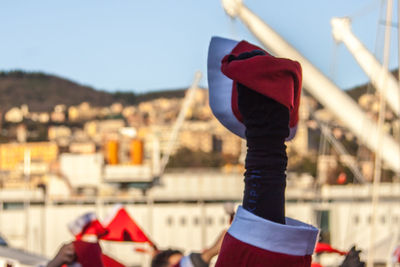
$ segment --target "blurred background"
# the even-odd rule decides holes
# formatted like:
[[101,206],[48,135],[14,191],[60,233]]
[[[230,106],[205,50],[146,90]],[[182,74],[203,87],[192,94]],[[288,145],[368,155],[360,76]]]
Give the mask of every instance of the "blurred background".
[[[74,240],[66,225],[85,212],[94,212],[102,221],[116,204],[122,204],[136,222],[160,249],[177,248],[185,252],[200,251],[214,242],[222,230],[229,227],[230,213],[224,206],[241,204],[246,147],[244,141],[224,128],[214,117],[208,105],[207,60],[208,46],[212,36],[249,41],[263,47],[273,55],[298,60],[303,66],[303,88],[297,137],[288,144],[287,215],[318,226],[321,230],[321,242],[346,252],[354,245],[362,250],[361,257],[369,266],[397,266],[395,251],[400,243],[400,145],[399,34],[399,1],[387,0],[322,1],[314,0],[293,1],[217,0],[195,1],[52,1],[48,0],[26,1],[3,0],[0,4],[0,183],[0,234],[4,242],[0,247],[0,266],[34,266],[34,259],[52,258],[62,243]],[[147,242],[101,242],[103,250],[128,266],[149,266],[150,256]],[[313,260],[324,266],[339,266],[345,256],[318,251]]]

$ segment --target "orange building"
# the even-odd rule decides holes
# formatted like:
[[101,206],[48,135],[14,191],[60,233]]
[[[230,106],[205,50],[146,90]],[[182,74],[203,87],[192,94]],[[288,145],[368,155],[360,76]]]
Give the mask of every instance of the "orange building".
[[30,155],[31,161],[38,161],[48,163],[50,163],[56,160],[58,156],[58,147],[56,143],[50,142],[34,142],[30,143],[16,143],[0,144],[0,170],[4,170],[9,171],[15,170],[18,164],[24,163],[25,151],[30,151]]

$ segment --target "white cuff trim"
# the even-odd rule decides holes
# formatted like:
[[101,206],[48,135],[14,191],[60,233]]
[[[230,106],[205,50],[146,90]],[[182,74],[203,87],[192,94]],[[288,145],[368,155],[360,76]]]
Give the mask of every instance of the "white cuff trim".
[[273,252],[281,253],[290,255],[299,256],[312,255],[314,251],[319,232],[319,230],[313,226],[290,218],[286,218],[286,225],[276,223],[257,216],[240,206],[239,207],[232,224],[228,231],[230,235],[239,240],[250,245]]

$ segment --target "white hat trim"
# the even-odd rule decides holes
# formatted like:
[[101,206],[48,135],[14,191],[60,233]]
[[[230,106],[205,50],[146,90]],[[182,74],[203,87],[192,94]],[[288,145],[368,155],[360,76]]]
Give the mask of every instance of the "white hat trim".
[[208,59],[208,74],[209,96],[209,102],[213,113],[218,120],[228,129],[240,137],[245,138],[245,127],[235,116],[232,110],[231,100],[232,96],[232,85],[233,81],[224,75],[221,70],[221,62],[224,56],[230,53],[239,42],[232,40],[219,37],[212,37],[209,48]]
[[80,216],[73,221],[68,224],[68,227],[71,233],[75,236],[81,233],[85,227],[91,223],[93,221],[97,220],[97,217],[95,213],[91,212],[87,213],[86,213]]
[[[240,122],[234,114],[232,108],[232,89],[233,81],[222,73],[221,68],[221,62],[224,56],[231,53],[232,51],[239,42],[234,40],[214,36],[211,40],[208,53],[208,73],[207,71],[209,90],[209,101],[211,109],[216,118],[229,130],[240,137],[245,139],[245,127],[242,122]],[[289,136],[286,139],[286,141],[293,139],[296,134],[297,129],[297,125],[290,128]]]

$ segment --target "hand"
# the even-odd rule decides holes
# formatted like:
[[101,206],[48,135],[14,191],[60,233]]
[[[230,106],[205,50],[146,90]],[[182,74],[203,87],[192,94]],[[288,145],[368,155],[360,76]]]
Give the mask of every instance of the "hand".
[[210,247],[204,250],[202,254],[201,253],[201,258],[207,263],[209,264],[211,260],[214,256],[218,255],[222,245],[223,240],[227,231],[228,230],[224,230],[220,235],[214,244]]
[[361,252],[361,250],[356,250],[355,246],[353,246],[346,256],[340,267],[364,267],[365,265],[365,263],[360,261],[360,257],[359,255]]
[[261,55],[265,55],[265,52],[261,50],[251,50],[253,51],[245,52],[244,52],[238,55],[237,57],[233,55],[229,55],[228,59],[228,63],[229,62],[237,60],[242,60],[247,59],[252,57]]
[[70,264],[74,262],[76,257],[73,243],[68,243],[70,244],[64,244],[59,250],[56,256],[48,263],[47,267],[60,267],[65,264]]

